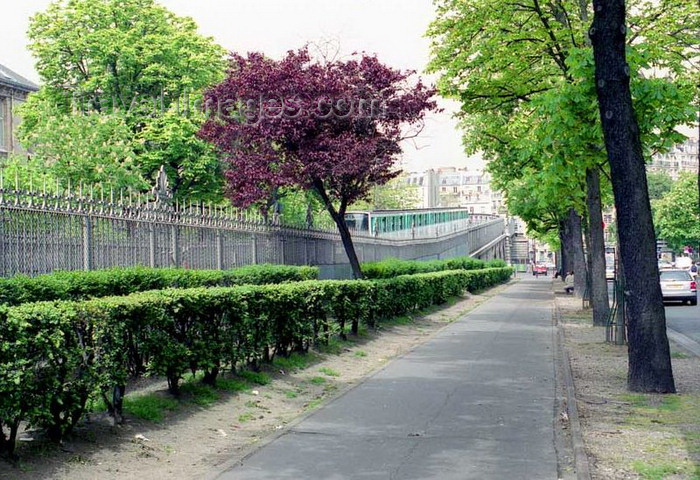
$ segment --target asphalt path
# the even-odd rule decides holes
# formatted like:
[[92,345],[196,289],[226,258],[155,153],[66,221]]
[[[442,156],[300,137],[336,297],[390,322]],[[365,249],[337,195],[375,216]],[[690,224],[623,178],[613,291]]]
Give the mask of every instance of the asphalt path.
[[549,279],[524,276],[522,280],[506,289],[435,335],[432,339],[405,355],[391,362],[376,374],[295,425],[218,478],[223,479],[439,479],[443,480],[496,479],[557,479],[557,468],[553,427],[555,399],[551,283]]

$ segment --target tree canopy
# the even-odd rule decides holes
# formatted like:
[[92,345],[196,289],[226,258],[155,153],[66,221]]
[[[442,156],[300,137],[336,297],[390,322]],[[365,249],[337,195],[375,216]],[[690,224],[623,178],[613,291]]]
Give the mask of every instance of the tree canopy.
[[[221,176],[217,159],[209,145],[194,135],[203,121],[197,102],[204,88],[221,80],[224,73],[224,50],[211,39],[199,34],[192,18],[177,16],[152,0],[55,0],[45,11],[37,13],[31,20],[28,34],[37,69],[43,83],[40,91],[30,97],[20,110],[24,120],[20,132],[21,140],[35,151],[48,169],[58,165],[52,160],[60,157],[69,170],[88,172],[86,181],[115,182],[115,178],[130,178],[118,186],[134,186],[138,179],[131,178],[135,172],[149,181],[161,164],[165,165],[177,197],[193,196],[199,199],[220,198]],[[66,139],[79,131],[94,141],[82,143],[73,160],[66,158]],[[105,157],[97,139],[116,146]],[[114,137],[108,137],[106,124],[112,129]],[[57,176],[67,174],[59,170]]]
[[659,237],[667,241],[672,248],[677,251],[682,251],[684,246],[691,246],[696,249],[700,247],[700,215],[696,196],[697,176],[689,172],[683,172],[670,190],[659,200],[654,204],[654,223]]
[[205,94],[205,105],[210,114],[201,131],[202,136],[213,143],[229,165],[226,175],[229,196],[237,206],[244,207],[257,203],[263,205],[278,189],[292,186],[315,190],[338,226],[356,277],[361,276],[343,216],[349,205],[366,197],[374,186],[384,184],[398,175],[393,163],[401,152],[400,142],[420,129],[424,112],[437,108],[431,97],[434,91],[420,82],[408,83],[412,72],[404,72],[390,68],[371,55],[356,55],[347,60],[313,61],[307,49],[289,52],[280,60],[273,60],[260,53],[232,56],[227,78]]

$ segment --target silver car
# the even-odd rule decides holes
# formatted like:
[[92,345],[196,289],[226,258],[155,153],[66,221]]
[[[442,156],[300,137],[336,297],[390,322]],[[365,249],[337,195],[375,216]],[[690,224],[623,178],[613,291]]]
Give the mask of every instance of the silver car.
[[687,302],[691,305],[697,305],[697,283],[686,270],[674,269],[660,271],[660,284],[664,301],[678,301]]

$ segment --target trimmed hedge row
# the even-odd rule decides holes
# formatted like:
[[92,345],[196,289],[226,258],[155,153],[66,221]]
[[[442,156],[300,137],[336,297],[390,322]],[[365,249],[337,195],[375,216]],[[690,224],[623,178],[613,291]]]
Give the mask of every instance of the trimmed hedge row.
[[274,265],[249,265],[248,266],[226,271],[214,270],[158,269],[143,267],[118,268],[90,271],[64,271],[32,277],[20,275],[8,279],[0,278],[0,304],[15,305],[32,302],[62,300],[80,300],[99,297],[128,295],[137,292],[170,288],[188,288],[218,286],[230,286],[248,284],[269,284],[317,279],[319,271],[317,267]]
[[467,290],[481,289],[507,280],[512,274],[511,267],[469,271],[461,270],[412,275],[374,281],[309,281],[272,285],[159,290],[83,301],[40,302],[0,308],[0,449],[12,454],[20,421],[44,429],[51,439],[58,441],[70,432],[85,412],[88,399],[101,395],[117,420],[121,418],[121,404],[127,378],[147,373],[166,376],[171,392],[178,393],[178,381],[187,371],[204,373],[204,381],[213,385],[221,369],[270,361],[273,356],[306,350],[311,344],[343,331],[347,322],[356,333],[359,321],[371,326],[380,320],[440,303]]
[[406,275],[451,270],[472,270],[488,268],[499,268],[506,267],[506,263],[502,260],[498,259],[489,261],[485,261],[468,257],[458,257],[449,259],[421,261],[423,260],[411,260],[391,259],[375,262],[370,262],[362,264],[362,271],[366,279],[393,278],[402,275]]

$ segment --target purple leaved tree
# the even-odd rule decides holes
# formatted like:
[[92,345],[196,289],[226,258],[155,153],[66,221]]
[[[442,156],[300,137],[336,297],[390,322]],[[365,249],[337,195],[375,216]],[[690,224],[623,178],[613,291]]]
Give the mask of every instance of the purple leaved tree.
[[384,65],[374,56],[356,55],[345,61],[313,61],[306,48],[295,52],[291,51],[280,61],[272,60],[259,53],[249,53],[247,58],[233,53],[226,79],[205,93],[205,107],[209,115],[199,134],[216,146],[229,165],[227,171],[228,195],[234,204],[244,208],[254,204],[265,205],[279,188],[293,186],[315,190],[338,227],[355,278],[363,277],[344,215],[349,205],[367,196],[373,186],[384,184],[399,173],[392,167],[401,151],[400,142],[420,132],[424,113],[437,108],[432,98],[434,91],[418,81],[411,84],[409,80],[413,72],[403,72]]

